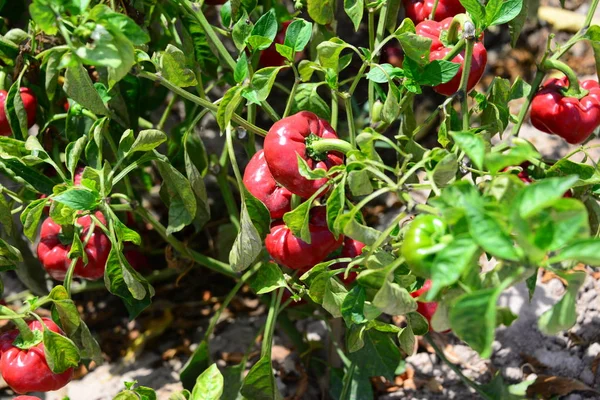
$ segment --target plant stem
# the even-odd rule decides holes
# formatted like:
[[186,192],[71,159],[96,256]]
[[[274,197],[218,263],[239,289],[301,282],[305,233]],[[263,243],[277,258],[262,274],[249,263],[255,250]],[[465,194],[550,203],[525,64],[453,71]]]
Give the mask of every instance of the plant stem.
[[338,104],[337,91],[333,89],[331,91],[331,125],[334,130],[337,130],[338,116]]
[[[375,39],[374,24],[375,26],[374,17],[374,10],[369,8],[368,13],[368,18],[369,40],[369,49],[372,53],[375,48]],[[368,94],[369,110],[372,110],[374,105],[375,99],[375,88],[373,80],[368,80]]]
[[325,139],[315,140],[309,144],[307,144],[307,148],[309,148],[316,152],[338,151],[345,154],[355,149],[350,143],[344,140],[340,139],[331,139],[327,138]]
[[353,80],[352,84],[349,90],[348,91],[349,95],[352,96],[365,71],[369,64],[369,63],[365,61],[361,66],[356,76]]
[[465,46],[466,42],[464,38],[461,38],[453,47],[450,52],[445,55],[447,56],[444,56],[443,60],[447,61],[451,61],[457,55],[462,51]]
[[227,144],[225,144],[222,151],[220,159],[214,162],[220,167],[217,173],[216,172],[217,183],[223,196],[224,201],[231,221],[239,232],[240,226],[239,217],[240,213],[236,201],[229,184],[228,173],[229,160],[228,155]]
[[528,111],[532,101],[538,89],[544,78],[545,74],[544,72],[538,69],[532,83],[530,92],[527,97],[525,103],[521,107],[517,120],[517,123],[512,127],[511,135],[518,136],[520,130],[525,120]]
[[243,186],[243,180],[235,155],[233,144],[232,134],[231,129],[230,123],[226,128],[226,139],[227,147],[229,155],[230,162],[237,182],[242,203],[245,201],[244,191],[242,190]]
[[463,129],[468,130],[469,128],[470,116],[468,108],[468,81],[470,73],[474,44],[474,39],[467,39],[466,45],[464,65],[463,66],[463,72],[461,78],[459,89],[461,93],[461,108],[463,120]]
[[352,103],[352,97],[348,94],[344,94],[344,101],[347,118],[349,134],[350,144],[353,148],[356,147],[356,128],[353,114]]
[[194,7],[190,5],[188,0],[183,0],[179,2],[187,12],[189,14],[199,23],[210,41],[215,47],[220,56],[226,63],[230,70],[234,71],[236,63],[225,47],[204,15],[201,9],[194,9]]
[[[216,113],[218,106],[209,101],[201,98],[175,85],[161,76],[147,71],[139,71],[138,76],[157,82],[164,86],[168,89],[182,97],[192,102],[210,110],[211,112]],[[247,130],[262,136],[266,136],[267,132],[255,125],[250,123],[238,115],[233,113],[232,120]]]
[[174,105],[177,100],[177,95],[173,94],[166,107],[157,125],[156,129],[161,130],[163,130],[163,128]]
[[263,343],[261,351],[261,358],[266,356],[270,357],[272,348],[272,341],[275,328],[278,311],[280,305],[284,290],[283,288],[279,288],[277,292],[272,292],[272,299],[267,318],[265,325],[265,335],[263,339]]
[[17,327],[19,331],[21,336],[25,341],[29,341],[33,340],[33,334],[31,330],[23,318],[18,314],[7,307],[0,305],[0,315],[5,316],[11,318],[5,318],[11,320]]
[[464,383],[475,390],[482,398],[487,399],[491,399],[491,397],[481,389],[480,385],[474,382],[465,376],[459,368],[448,360],[443,352],[437,345],[431,337],[430,333],[427,333],[424,337],[427,342],[432,346],[437,356],[453,371],[459,376]]
[[430,20],[435,20],[435,13],[436,13],[439,2],[439,0],[435,0],[433,5],[431,13],[429,17]]
[[355,361],[352,361],[349,368],[345,375],[344,373],[343,382],[344,382],[342,391],[340,395],[340,400],[344,400],[349,399],[349,395],[354,373],[356,366],[354,362]]
[[165,227],[148,211],[142,207],[136,207],[135,212],[147,222],[151,224],[159,235],[173,247],[177,251],[185,257],[203,266],[227,276],[236,278],[236,274],[231,269],[229,265],[220,261],[204,255],[188,248],[181,242],[172,235],[167,235]]
[[287,117],[290,113],[293,105],[295,96],[298,86],[301,81],[299,74],[295,65],[292,65],[292,69],[295,77],[294,83],[288,97],[288,101],[287,101],[285,110],[283,116],[283,118]]
[[554,69],[558,70],[564,74],[567,78],[569,82],[569,87],[565,94],[580,98],[587,94],[587,90],[581,90],[578,78],[575,72],[566,64],[560,61],[552,59],[547,59],[543,61],[541,66],[542,70],[546,71],[549,69]]
[[[79,258],[77,257],[73,259],[72,259],[65,276],[64,283],[67,294],[70,299],[71,297],[71,285],[75,267]],[[93,229],[90,229],[90,232],[93,232]]]

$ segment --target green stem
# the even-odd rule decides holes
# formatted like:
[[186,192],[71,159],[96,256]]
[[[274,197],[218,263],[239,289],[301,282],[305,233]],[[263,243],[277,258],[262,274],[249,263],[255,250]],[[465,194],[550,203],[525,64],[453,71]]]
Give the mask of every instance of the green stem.
[[245,199],[244,191],[242,190],[243,186],[243,180],[235,155],[233,144],[232,134],[231,129],[230,123],[226,128],[226,140],[229,157],[230,161],[239,190],[240,196],[243,203]]
[[454,44],[458,42],[459,38],[459,30],[467,20],[470,21],[469,17],[465,14],[457,14],[452,20],[448,29],[446,39],[449,44]]
[[470,73],[474,44],[474,39],[468,39],[466,43],[465,58],[463,67],[463,71],[460,83],[459,90],[461,94],[461,109],[463,120],[463,128],[465,131],[469,129],[470,116],[468,108],[468,81]]
[[427,333],[424,337],[427,342],[431,345],[434,350],[436,354],[448,367],[457,374],[464,383],[475,390],[482,398],[487,399],[491,399],[491,397],[481,389],[480,385],[474,382],[465,376],[459,368],[448,360],[443,352],[437,345],[431,337],[430,333]]
[[521,106],[517,120],[517,123],[512,127],[511,135],[518,136],[520,130],[525,120],[528,111],[532,101],[536,94],[539,87],[544,79],[545,73],[538,69],[531,85],[531,89],[526,99],[525,103]]
[[236,275],[231,269],[229,265],[220,261],[204,255],[188,248],[181,242],[172,235],[167,235],[165,227],[148,211],[142,207],[136,207],[135,212],[145,221],[151,224],[157,233],[177,251],[185,257],[194,261],[199,264],[229,277],[236,277]]
[[261,357],[270,357],[271,353],[273,338],[279,306],[280,305],[284,290],[283,288],[279,288],[277,292],[273,292],[272,295],[271,305],[270,306],[265,325],[265,335],[263,339],[263,343],[261,351]]
[[240,224],[239,220],[240,212],[238,208],[237,203],[230,186],[228,178],[228,172],[229,162],[227,144],[225,144],[222,151],[220,159],[218,161],[214,161],[219,168],[217,174],[216,172],[217,183],[223,196],[224,201],[231,221],[239,232]]
[[356,129],[352,106],[352,99],[349,94],[345,94],[344,101],[347,118],[349,133],[350,140],[350,144],[353,148],[356,147]]
[[466,42],[464,38],[461,38],[453,47],[449,53],[447,53],[443,60],[447,61],[451,61],[457,55],[462,51],[465,46]]
[[349,399],[351,398],[349,397],[351,385],[353,381],[353,377],[356,366],[355,362],[353,361],[352,361],[348,370],[344,375],[343,379],[344,385],[343,383],[343,388],[340,396],[340,400],[344,400]]
[[287,117],[290,113],[294,102],[295,96],[298,86],[301,81],[297,69],[294,64],[292,67],[294,74],[295,78],[294,83],[288,97],[288,101],[287,101],[285,110],[283,116],[283,118]]
[[163,128],[174,105],[177,100],[177,95],[173,94],[166,107],[157,125],[156,129],[161,130],[163,130]]
[[[71,285],[75,267],[79,258],[77,257],[73,259],[72,259],[68,268],[66,275],[65,274],[64,284],[68,297],[71,298]],[[90,229],[91,232],[93,232],[93,229]]]
[[17,327],[19,331],[22,338],[26,341],[30,341],[34,339],[34,336],[31,330],[25,321],[21,316],[10,309],[10,308],[0,305],[0,315],[5,316],[11,318],[5,318],[11,320]]
[[311,150],[318,153],[322,153],[330,151],[337,151],[346,154],[355,149],[352,144],[348,142],[341,139],[318,139],[320,140],[315,140],[308,144],[307,145],[307,150]]
[[429,17],[430,20],[435,20],[435,13],[436,13],[439,2],[439,0],[435,0],[433,5],[431,13]]
[[194,9],[194,7],[190,5],[188,0],[183,0],[179,2],[187,12],[189,14],[199,23],[210,41],[215,47],[219,55],[226,63],[230,70],[234,70],[236,65],[235,61],[225,47],[204,15],[201,9]]
[[[375,48],[375,17],[373,9],[368,9],[368,22],[369,44],[369,49],[372,53]],[[372,111],[375,100],[375,88],[373,80],[368,80],[368,95],[369,109]]]
[[363,62],[355,78],[353,79],[352,84],[349,90],[348,89],[348,94],[352,96],[365,71],[369,64],[368,62]]
[[[192,102],[210,110],[211,112],[216,113],[218,106],[187,91],[173,84],[161,76],[147,71],[140,71],[138,76],[157,82],[164,86],[168,89],[182,97]],[[262,136],[266,136],[267,132],[255,125],[250,123],[238,115],[233,113],[232,120],[247,130]]]
[[589,92],[581,89],[578,78],[574,71],[566,64],[560,61],[552,59],[547,59],[543,61],[541,66],[543,71],[547,72],[547,70],[551,69],[555,69],[560,71],[565,74],[569,82],[569,88],[565,92],[565,96],[581,98]]
[[380,10],[375,40],[375,49],[380,44],[384,37],[387,20],[388,8],[388,3],[386,0],[383,4]]

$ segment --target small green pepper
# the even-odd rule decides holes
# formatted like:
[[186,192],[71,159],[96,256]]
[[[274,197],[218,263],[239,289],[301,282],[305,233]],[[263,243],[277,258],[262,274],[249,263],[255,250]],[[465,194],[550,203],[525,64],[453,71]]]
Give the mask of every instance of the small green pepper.
[[429,278],[431,274],[431,266],[436,253],[444,246],[440,239],[447,234],[447,225],[443,220],[433,215],[423,214],[416,217],[410,225],[404,237],[401,249],[401,254],[405,258],[406,262],[414,274],[420,277]]

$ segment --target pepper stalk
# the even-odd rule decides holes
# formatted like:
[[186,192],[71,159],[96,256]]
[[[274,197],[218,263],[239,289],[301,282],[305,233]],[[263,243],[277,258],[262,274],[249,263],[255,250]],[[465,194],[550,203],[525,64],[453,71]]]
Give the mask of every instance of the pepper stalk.
[[577,76],[573,70],[565,63],[558,60],[550,59],[545,59],[540,68],[546,72],[550,69],[555,69],[560,71],[564,73],[567,78],[569,82],[569,87],[564,89],[563,94],[568,97],[573,97],[579,99],[583,98],[585,96],[589,93],[587,90],[581,88]]

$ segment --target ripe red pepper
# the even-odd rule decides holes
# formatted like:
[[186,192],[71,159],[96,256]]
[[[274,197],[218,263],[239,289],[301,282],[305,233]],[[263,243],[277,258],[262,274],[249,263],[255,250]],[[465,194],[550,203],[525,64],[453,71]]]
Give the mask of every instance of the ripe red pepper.
[[21,395],[23,396],[18,396],[13,399],[14,400],[41,400],[40,398],[33,396]]
[[337,139],[337,135],[328,122],[307,111],[302,111],[294,115],[282,119],[274,124],[269,131],[264,142],[264,155],[270,171],[276,181],[291,192],[304,198],[308,198],[327,182],[327,177],[315,180],[310,180],[302,176],[298,169],[297,155],[304,159],[312,170],[319,168],[328,170],[332,167],[343,163],[343,156],[338,152],[333,151],[326,153],[309,155],[307,149],[307,143],[314,139],[324,138]]
[[[47,218],[42,225],[40,236],[40,242],[37,249],[38,258],[50,276],[57,280],[64,280],[67,271],[71,261],[67,256],[71,248],[71,243],[63,244],[61,241],[61,226],[56,223],[51,218]],[[80,257],[75,267],[74,276],[90,280],[95,280],[103,277],[106,264],[111,248],[111,244],[108,238],[100,228],[96,226],[89,240],[84,249],[88,259],[87,265],[84,265],[83,261]],[[77,219],[77,223],[83,227],[80,238],[83,242],[86,238],[92,221],[90,216],[86,215]],[[97,211],[95,215],[104,225],[107,222],[101,212]]]
[[[276,44],[284,44],[286,32],[288,27],[292,23],[291,19],[290,21],[286,21],[281,24],[281,28],[277,34],[271,46],[261,52],[260,56],[259,63],[261,67],[276,67],[281,66],[285,64],[286,58],[277,52],[276,48]],[[301,57],[302,52],[296,53],[296,58]]]
[[[434,7],[435,0],[403,0],[406,17],[412,20],[416,24],[428,20]],[[466,12],[459,0],[439,0],[433,19],[435,21],[441,21],[445,19]]]
[[[430,331],[433,331],[431,324],[431,320],[436,311],[438,306],[438,302],[423,302],[417,301],[417,312],[418,312],[425,317],[430,325]],[[417,298],[426,293],[430,289],[432,284],[431,280],[426,280],[421,288],[411,293],[410,293],[413,298]],[[451,331],[447,330],[440,333],[446,333]]]
[[[346,237],[339,257],[347,258],[345,257],[354,258],[360,255],[366,245],[363,243],[353,239]],[[354,282],[358,274],[359,273],[355,271],[351,271],[345,279],[343,274],[338,275],[344,284],[348,285]],[[330,267],[333,269],[346,268],[348,265],[348,263],[338,263]]]
[[273,259],[278,263],[291,269],[305,271],[311,268],[315,265],[325,260],[329,254],[337,249],[342,243],[344,239],[341,235],[337,240],[329,230],[327,224],[325,207],[321,206],[312,209],[310,215],[309,228],[311,236],[311,243],[309,244],[294,236],[289,228],[281,221],[273,223],[270,231],[265,240],[265,245],[267,250]]
[[[21,97],[27,116],[27,124],[28,128],[34,125],[35,121],[37,105],[37,100],[33,93],[29,88],[21,87],[20,92]],[[8,92],[4,90],[0,90],[0,136],[9,136],[13,134],[7,117],[5,111],[5,104]]]
[[290,207],[292,193],[285,188],[278,185],[271,173],[265,160],[264,151],[260,149],[251,159],[245,169],[243,180],[244,185],[249,192],[265,204],[273,219],[281,219],[286,212],[290,211]]
[[[451,50],[453,46],[445,47],[441,39],[442,32],[449,29],[453,18],[447,18],[440,22],[432,21],[423,21],[416,26],[416,33],[432,40],[430,48],[430,60],[442,60]],[[483,75],[487,61],[487,52],[482,42],[479,40],[474,43],[473,53],[471,67],[467,83],[467,91],[470,91],[477,83]],[[433,87],[435,91],[446,96],[450,96],[458,91],[463,70],[465,51],[463,50],[450,61],[461,64],[459,71],[450,81]]]
[[[44,346],[42,342],[26,350],[14,346],[13,343],[19,334],[19,330],[14,330],[5,333],[0,336],[0,369],[2,376],[8,385],[16,392],[20,394],[29,392],[38,391],[44,392],[57,390],[63,387],[72,379],[73,373],[72,367],[60,374],[54,374],[50,369],[47,363],[44,351]],[[43,318],[44,324],[52,331],[64,335],[62,331],[51,319]],[[42,331],[45,329],[40,322],[36,320],[28,323],[29,329]]]
[[566,77],[561,79],[549,79],[535,96],[531,104],[531,111],[530,116],[532,124],[541,131],[559,136],[571,144],[578,144],[584,142],[600,124],[600,87],[597,81],[587,80],[580,82],[580,87],[589,92],[580,99],[566,95],[565,90],[570,86]]

